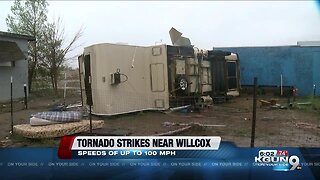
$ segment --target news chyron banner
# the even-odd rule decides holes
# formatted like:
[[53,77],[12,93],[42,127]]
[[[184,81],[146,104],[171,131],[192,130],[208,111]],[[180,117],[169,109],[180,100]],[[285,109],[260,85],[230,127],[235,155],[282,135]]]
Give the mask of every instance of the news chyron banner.
[[320,148],[264,147],[253,148],[243,147],[238,147],[232,142],[223,141],[220,137],[212,136],[96,136],[66,136],[61,139],[59,147],[55,148],[0,148],[0,179],[79,179],[182,179],[205,179],[209,180],[216,179],[291,179],[303,179],[305,180],[320,179]]
[[[192,136],[193,137],[183,136],[179,137],[175,136],[158,137],[142,136],[127,136],[123,137],[107,136],[67,136],[62,138],[59,149],[59,157],[62,159],[70,159],[93,158],[134,158],[132,159],[141,158],[166,158],[170,157],[179,158],[193,158],[196,151],[207,151],[218,150],[220,144],[221,138],[216,136],[215,137],[209,136],[202,137]],[[197,156],[201,155],[205,156],[205,152],[204,154],[197,152]]]

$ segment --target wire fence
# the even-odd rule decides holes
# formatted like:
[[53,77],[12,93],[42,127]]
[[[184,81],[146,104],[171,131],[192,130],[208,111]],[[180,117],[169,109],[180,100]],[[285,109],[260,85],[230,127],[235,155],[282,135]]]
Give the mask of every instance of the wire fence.
[[64,71],[59,74],[58,79],[57,86],[58,92],[55,92],[53,87],[52,84],[51,78],[47,76],[35,78],[32,83],[32,87],[31,94],[38,96],[44,96],[48,95],[55,94],[59,96],[63,95],[65,92],[71,94],[76,95],[80,95],[80,83],[79,79],[78,70],[67,70],[69,71]]

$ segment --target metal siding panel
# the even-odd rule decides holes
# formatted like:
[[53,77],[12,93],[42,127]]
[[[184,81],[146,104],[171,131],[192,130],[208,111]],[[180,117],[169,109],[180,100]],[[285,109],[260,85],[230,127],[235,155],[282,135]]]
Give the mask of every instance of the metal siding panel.
[[313,84],[317,85],[316,86],[316,96],[320,96],[320,75],[319,71],[320,63],[320,47],[318,52],[314,52],[313,57]]
[[28,75],[27,70],[28,72],[28,62],[25,60],[20,60],[15,62],[15,66],[13,67],[0,67],[0,87],[1,85],[0,91],[1,95],[0,97],[0,101],[4,102],[5,101],[9,101],[10,99],[10,79],[12,73],[13,79],[13,98],[15,99],[19,98],[24,97],[24,84],[28,84],[27,82]]
[[159,63],[157,64],[151,64],[150,69],[151,67],[151,90],[154,92],[161,92],[165,90],[164,81],[164,65]]
[[285,86],[296,86],[299,90],[299,95],[309,95],[313,93],[313,84],[318,81],[319,77],[317,75],[317,66],[319,62],[315,60],[320,58],[316,51],[320,51],[320,47],[309,47],[287,46],[283,46],[279,47],[248,47],[226,48],[217,48],[215,49],[226,50],[238,53],[240,58],[241,80],[241,85],[252,85],[254,76],[258,77],[259,85],[273,85],[280,86],[280,74],[283,74],[283,82]]
[[301,52],[294,52],[295,59],[294,64],[294,70],[293,70],[296,75],[296,81],[295,83],[298,89],[299,89],[298,92],[300,95],[301,93],[305,95],[312,95],[313,91],[313,71],[312,73],[313,67],[313,57],[311,53]]

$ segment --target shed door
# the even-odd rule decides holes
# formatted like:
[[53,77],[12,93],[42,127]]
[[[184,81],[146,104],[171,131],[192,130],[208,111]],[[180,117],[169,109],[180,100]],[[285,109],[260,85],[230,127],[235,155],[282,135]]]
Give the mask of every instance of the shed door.
[[161,63],[150,64],[151,80],[151,88],[152,92],[163,92],[165,89],[164,72],[164,65],[165,64]]
[[236,61],[228,61],[227,64],[228,80],[228,87],[229,91],[231,89],[237,89],[237,66]]
[[84,80],[85,88],[87,103],[87,105],[93,105],[92,97],[91,80],[91,70],[90,59],[90,55],[85,55],[84,58],[84,75],[85,73]]

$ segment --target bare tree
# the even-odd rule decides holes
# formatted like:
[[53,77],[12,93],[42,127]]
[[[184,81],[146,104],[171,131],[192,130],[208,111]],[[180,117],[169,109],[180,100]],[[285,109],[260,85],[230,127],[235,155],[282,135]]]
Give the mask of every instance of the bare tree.
[[47,9],[48,3],[44,0],[29,0],[21,2],[20,0],[15,0],[11,8],[12,15],[9,14],[6,19],[6,23],[8,27],[8,31],[11,32],[22,34],[30,35],[35,37],[36,41],[30,43],[30,54],[32,58],[29,59],[28,83],[29,91],[31,91],[33,77],[34,77],[36,73],[36,69],[38,65],[38,60],[43,57],[43,34],[46,22],[47,22]]
[[48,23],[46,26],[46,31],[44,34],[44,38],[46,42],[44,50],[44,58],[41,60],[40,65],[43,68],[47,70],[50,76],[51,80],[52,87],[57,94],[58,87],[57,87],[59,75],[63,65],[68,59],[65,58],[67,54],[75,49],[80,46],[76,44],[78,40],[79,40],[83,33],[83,28],[81,27],[75,34],[72,38],[70,42],[66,43],[66,40],[64,26],[62,26],[62,22],[60,18],[58,18],[57,21],[53,21],[52,23]]

